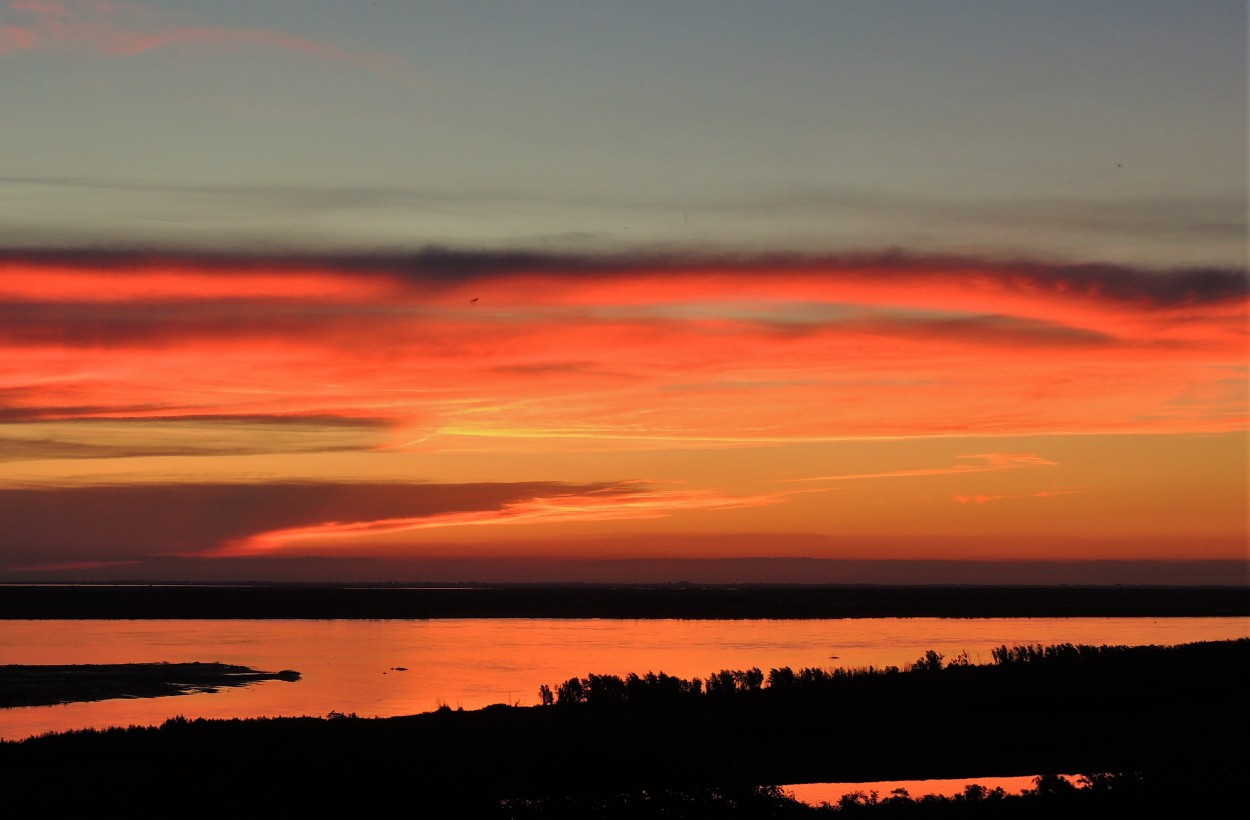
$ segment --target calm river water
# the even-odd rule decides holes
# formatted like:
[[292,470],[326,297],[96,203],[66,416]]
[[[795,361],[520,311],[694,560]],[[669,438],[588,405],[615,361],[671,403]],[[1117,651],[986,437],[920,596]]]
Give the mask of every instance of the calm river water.
[[0,621],[0,664],[46,664],[220,661],[270,671],[293,668],[303,674],[298,682],[274,681],[207,694],[147,699],[124,699],[46,707],[0,708],[0,739],[14,739],[75,728],[158,724],[173,716],[199,717],[324,716],[333,711],[370,716],[389,716],[429,711],[443,704],[472,710],[495,702],[535,705],[540,684],[554,685],[575,675],[660,671],[683,677],[705,677],[720,669],[907,665],[931,648],[949,657],[965,650],[973,662],[989,662],[992,647],[1029,643],[1172,644],[1250,636],[1250,618],[1161,618],[785,620],[636,620],[488,619],[386,620]]

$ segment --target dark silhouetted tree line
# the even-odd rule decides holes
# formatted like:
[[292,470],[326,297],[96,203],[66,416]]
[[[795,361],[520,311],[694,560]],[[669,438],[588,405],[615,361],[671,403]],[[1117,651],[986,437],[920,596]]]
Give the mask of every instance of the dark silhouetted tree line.
[[[416,807],[429,816],[518,817],[781,817],[809,815],[818,810],[788,801],[760,784],[897,780],[1068,772],[1142,772],[1139,792],[1133,781],[1099,776],[1081,789],[1048,776],[1027,803],[975,790],[945,802],[929,801],[922,816],[1077,817],[1074,800],[1101,806],[1102,816],[1122,816],[1103,803],[1139,793],[1142,806],[1169,805],[1244,786],[1250,766],[1250,718],[1244,693],[1250,690],[1250,639],[1169,647],[1013,647],[983,666],[929,652],[905,668],[725,670],[692,681],[661,673],[580,676],[540,691],[545,706],[522,708],[505,705],[378,719],[333,713],[332,719],[174,720],[161,726],[65,733],[0,744],[0,788],[15,816],[33,816],[22,801],[67,801],[73,794],[98,805],[141,798],[155,805],[178,805],[192,794],[199,813],[323,810],[395,810]],[[925,800],[874,799],[869,794],[828,811],[902,817]]]
[[[967,682],[984,672],[974,672],[966,652],[950,658],[930,649],[905,669],[897,666],[837,668],[806,667],[795,670],[788,666],[770,669],[766,676],[758,666],[743,670],[721,670],[703,678],[685,679],[661,673],[629,674],[623,678],[607,673],[570,678],[553,689],[545,684],[538,690],[542,705],[636,705],[649,706],[713,701],[733,696],[776,697],[815,693],[833,688],[878,684],[884,679],[904,685],[933,686],[932,678],[918,679],[905,673],[928,675],[943,673],[952,681]],[[1166,675],[1186,675],[1183,656],[1186,647],[1147,646],[1143,647],[1078,645],[1067,643],[1054,645],[1020,645],[991,649],[991,666],[1010,674],[1025,666],[1042,681],[1051,680],[1045,673],[1082,666],[1105,671],[1141,670]],[[1239,642],[1228,642],[1232,648]]]

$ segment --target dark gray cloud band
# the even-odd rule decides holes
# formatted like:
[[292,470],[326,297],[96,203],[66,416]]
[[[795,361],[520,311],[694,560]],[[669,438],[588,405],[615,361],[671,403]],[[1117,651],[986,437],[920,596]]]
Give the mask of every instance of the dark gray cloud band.
[[886,285],[892,279],[948,279],[952,272],[986,277],[1006,288],[1023,292],[1109,300],[1156,308],[1193,304],[1209,304],[1245,297],[1249,285],[1245,268],[1197,267],[1163,270],[1107,264],[1073,264],[1033,260],[993,260],[964,256],[934,256],[897,251],[830,255],[796,254],[706,254],[684,253],[553,254],[520,250],[513,251],[465,250],[431,246],[415,251],[359,253],[301,253],[195,252],[152,249],[87,248],[75,249],[12,248],[0,251],[0,263],[27,263],[158,274],[174,267],[230,277],[244,273],[293,274],[317,270],[366,277],[379,277],[428,293],[517,276],[541,275],[549,278],[620,280],[660,272],[706,273],[747,278],[760,276],[762,271],[802,274],[835,280],[869,270]]
[[0,490],[0,567],[7,569],[71,563],[141,561],[162,556],[203,553],[231,541],[270,531],[329,523],[424,517],[448,513],[501,510],[504,506],[535,498],[575,494],[637,491],[637,486],[608,483],[570,484],[555,482],[463,484],[429,483],[311,483],[132,485]]

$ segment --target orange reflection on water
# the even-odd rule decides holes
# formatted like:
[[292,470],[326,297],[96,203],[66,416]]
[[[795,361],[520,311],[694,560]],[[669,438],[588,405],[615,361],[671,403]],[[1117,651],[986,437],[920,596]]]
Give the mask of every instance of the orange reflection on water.
[[[874,792],[881,800],[891,797],[896,790],[905,790],[909,798],[916,799],[930,795],[950,797],[963,793],[968,785],[977,784],[990,791],[1001,787],[1007,794],[1018,794],[1035,787],[1035,776],[1015,776],[948,779],[881,781],[857,783],[821,783],[791,784],[780,787],[800,801],[817,807],[823,803],[836,804],[845,795],[860,793],[870,797]],[[1075,781],[1075,775],[1066,775],[1067,779]]]
[[685,678],[704,677],[722,669],[908,665],[930,648],[950,657],[966,650],[972,663],[989,663],[994,646],[1038,643],[1127,644],[1173,644],[1250,636],[1250,618],[899,619],[723,620],[491,619],[396,620],[0,621],[0,659],[14,664],[131,663],[217,661],[267,670],[296,669],[303,675],[299,682],[271,682],[208,694],[0,710],[0,738],[14,739],[50,731],[129,724],[154,725],[174,716],[214,718],[309,715],[322,717],[333,711],[369,716],[390,716],[430,711],[442,704],[473,710],[494,703],[536,705],[539,685],[555,685],[574,676],[660,672]]

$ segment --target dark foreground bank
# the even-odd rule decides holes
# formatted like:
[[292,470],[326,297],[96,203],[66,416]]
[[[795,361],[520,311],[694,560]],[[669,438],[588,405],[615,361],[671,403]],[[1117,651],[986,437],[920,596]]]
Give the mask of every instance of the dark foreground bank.
[[[77,732],[0,744],[0,783],[12,806],[64,794],[66,783],[96,804],[128,800],[152,808],[194,798],[197,812],[311,810],[331,806],[435,816],[554,817],[761,817],[808,811],[763,786],[774,783],[1008,776],[1058,772],[1135,773],[1151,805],[1160,805],[1164,791],[1190,801],[1246,786],[1250,639],[1173,647],[1002,649],[993,665],[973,666],[931,653],[904,670],[726,670],[698,683],[649,674],[617,679],[594,675],[555,684],[550,705],[522,708],[501,705],[470,712],[446,710],[400,718],[364,719],[348,716],[220,721],[171,720],[160,727]],[[851,811],[900,811],[851,806]],[[1212,787],[1191,794],[1196,782]]]
[[0,586],[0,619],[271,619],[300,618],[387,619],[531,617],[536,618],[684,618],[689,619],[927,617],[1159,617],[1250,616],[1250,587],[882,587],[779,585],[745,586],[692,586],[524,585],[462,588],[430,588],[298,586]]

